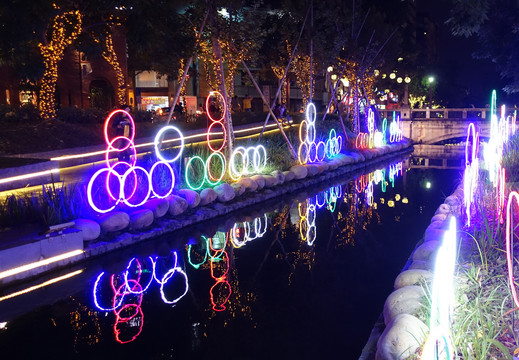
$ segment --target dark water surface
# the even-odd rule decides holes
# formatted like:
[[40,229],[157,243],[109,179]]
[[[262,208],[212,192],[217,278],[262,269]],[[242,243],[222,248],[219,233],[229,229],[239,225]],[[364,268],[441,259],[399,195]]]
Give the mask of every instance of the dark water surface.
[[[438,206],[454,189],[460,180],[459,170],[406,169],[401,161],[380,169],[327,183],[303,193],[295,194],[209,222],[105,256],[15,289],[0,289],[0,359],[324,359],[328,358],[357,359],[393,285],[393,280],[403,267]],[[60,277],[70,277],[36,290],[6,299],[12,293]]]

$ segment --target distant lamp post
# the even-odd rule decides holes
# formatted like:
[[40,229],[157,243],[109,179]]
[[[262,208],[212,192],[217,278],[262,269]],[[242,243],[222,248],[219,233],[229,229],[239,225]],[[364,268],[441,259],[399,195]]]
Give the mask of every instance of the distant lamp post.
[[435,82],[435,77],[433,76],[429,76],[427,79],[428,86],[429,90],[429,103],[432,108],[432,95],[433,85]]

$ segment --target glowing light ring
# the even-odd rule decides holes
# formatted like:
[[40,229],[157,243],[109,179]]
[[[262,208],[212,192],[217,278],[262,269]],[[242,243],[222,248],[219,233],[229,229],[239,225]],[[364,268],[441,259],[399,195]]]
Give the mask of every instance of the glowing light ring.
[[[181,268],[177,267],[176,267],[172,269],[171,269],[165,274],[164,275],[161,282],[160,283],[160,289],[161,297],[164,302],[168,304],[175,304],[181,299],[185,296],[188,291],[189,287],[189,284],[187,275]],[[184,277],[185,285],[185,289],[183,293],[183,294],[172,300],[167,299],[167,298],[164,292],[164,285],[172,278],[175,273],[179,273]]]
[[104,134],[105,142],[110,145],[109,146],[108,150],[115,149],[110,146],[114,142],[109,140],[108,131],[108,125],[113,116],[117,113],[122,113],[126,115],[130,121],[132,131],[131,135],[129,139],[130,142],[133,143],[135,136],[135,124],[133,118],[127,111],[120,109],[111,112],[108,116],[104,124]]
[[[327,154],[326,145],[323,141],[319,141],[317,144],[316,149],[316,157],[317,161],[321,162],[325,159]],[[322,149],[321,153],[322,155],[323,156],[319,156],[320,151],[319,150],[321,147]]]
[[[318,156],[317,155],[317,146],[315,142],[311,142],[309,146],[308,157],[308,158],[312,163],[317,161]],[[314,154],[314,156],[311,155]]]
[[[205,166],[206,169],[205,174],[205,180],[211,185],[217,185],[223,178],[225,174],[226,164],[225,158],[224,157],[222,153],[218,152],[214,152],[209,155],[209,156],[206,161]],[[219,158],[222,165],[220,177],[218,178],[214,177],[212,173],[211,172],[211,168],[210,166],[211,160],[215,155]]]
[[[229,164],[229,174],[234,181],[239,180],[243,175],[245,173],[248,162],[247,150],[243,147],[237,147],[233,152],[230,159]],[[239,171],[236,167],[236,156],[239,154],[241,157],[241,166],[241,171]]]
[[316,206],[313,204],[309,204],[307,207],[307,215],[306,219],[308,223],[309,226],[315,226],[316,216]]
[[[473,123],[470,123],[467,130],[467,134],[465,146],[465,155],[466,165],[470,165],[471,164],[473,160],[477,158],[477,145],[478,147],[477,141],[478,137]],[[471,154],[469,154],[469,142],[471,145]],[[472,142],[468,141],[472,138]]]
[[[158,198],[164,198],[170,195],[173,190],[175,183],[175,177],[174,172],[172,168],[167,161],[160,161],[155,163],[154,163],[151,169],[150,168],[149,177],[151,186],[151,190],[154,196]],[[172,183],[169,190],[168,191],[165,195],[159,195],[155,190],[153,186],[153,175],[155,168],[160,164],[166,166],[170,173],[172,181]]]
[[[319,210],[320,209],[326,204],[327,200],[327,192],[322,192],[317,194],[316,193],[315,200],[316,206]],[[320,194],[323,201],[321,203],[319,200],[319,196]]]
[[[129,168],[122,173],[123,175],[128,169],[132,169],[133,165],[130,164],[126,162],[116,162],[111,168],[117,175],[115,176],[119,177],[120,181],[122,181],[122,174],[115,169],[120,165],[123,165],[128,167]],[[119,187],[119,193],[116,198],[113,194],[110,187],[110,178],[112,174],[110,171],[106,178],[106,187],[108,194],[112,200],[117,200],[117,198],[121,198],[120,195],[120,184]],[[135,172],[134,175],[135,185],[130,198],[134,194],[137,189],[137,177]]]
[[400,128],[400,124],[399,117],[397,117],[397,119],[392,121],[389,128],[390,132],[390,143],[399,142],[402,140],[402,131]]
[[[308,126],[308,122],[306,120],[302,120],[299,127],[299,137],[300,143],[305,142],[306,142],[307,135],[308,131],[307,130]],[[302,131],[303,127],[305,127],[305,135],[303,138]]]
[[[207,115],[212,122],[221,122],[224,120],[227,110],[227,105],[225,100],[222,94],[218,91],[213,91],[209,93],[209,94],[206,98],[205,106]],[[214,96],[215,94],[219,97],[221,98],[223,105],[222,117],[219,119],[213,119],[210,112],[209,103],[210,98]]]
[[[316,119],[316,109],[314,104],[312,103],[308,103],[306,110],[306,119],[307,119],[309,124],[314,124]],[[310,119],[311,115],[310,112],[310,108],[314,109],[313,110],[313,119]]]
[[121,196],[124,196],[123,190],[126,179],[130,173],[137,171],[135,170],[139,170],[141,171],[145,174],[148,181],[148,189],[146,195],[143,200],[139,203],[135,204],[130,203],[129,200],[133,197],[134,193],[134,191],[131,196],[127,198],[125,197],[122,199],[125,204],[131,207],[137,207],[143,205],[149,198],[151,193],[152,187],[151,180],[149,174],[144,168],[137,166],[134,167],[130,169],[128,169],[121,179],[122,185],[121,192]]
[[[124,295],[122,295],[120,299],[117,303],[113,302],[113,306],[109,308],[106,308],[100,305],[99,300],[97,295],[99,283],[105,272],[101,272],[96,279],[94,283],[93,292],[93,296],[95,305],[99,310],[104,311],[112,311],[118,308],[122,303],[124,299]],[[113,274],[111,277],[111,286],[115,293],[114,276]]]
[[[187,252],[188,257],[188,261],[191,266],[196,269],[199,269],[201,265],[202,265],[206,262],[208,253],[207,251],[207,247],[204,253],[204,259],[200,263],[196,264],[193,263],[191,259],[191,245],[188,245]],[[208,240],[206,239],[205,239],[206,241]],[[206,244],[207,246],[207,241]]]
[[155,259],[153,277],[158,284],[162,284],[163,281],[167,281],[166,277],[165,279],[165,274],[171,270],[177,268],[178,268],[178,256],[176,252],[172,252],[174,259],[174,263],[172,267],[167,271],[166,272],[162,277],[157,276],[157,265],[158,259],[159,258]]
[[[212,309],[215,311],[220,312],[226,310],[225,304],[228,300],[230,297],[232,293],[232,291],[231,287],[229,283],[226,279],[216,279],[216,283],[210,288],[210,298],[212,305]],[[228,288],[228,293],[224,298],[221,304],[217,304],[214,299],[214,293],[213,295],[215,288],[220,284],[226,285],[227,290]]]
[[[209,125],[206,138],[207,140],[207,144],[210,150],[214,152],[220,152],[225,146],[227,139],[227,133],[225,128],[223,124],[219,122],[214,122]],[[222,128],[223,137],[221,146],[217,149],[213,148],[211,145],[210,135],[212,127],[217,124],[221,126]]]
[[[137,308],[141,306],[143,297],[143,293],[141,285],[134,279],[131,279],[128,281],[134,283],[132,290],[137,289],[141,289],[131,293],[137,295],[138,300],[138,304],[126,304],[118,310],[113,310],[114,314],[121,320],[125,322],[130,320],[137,315],[137,310],[133,315],[127,316],[121,316],[121,313],[125,310],[131,307],[135,307]],[[114,294],[114,303],[116,302],[115,299],[119,296],[131,295],[126,292],[128,284],[126,282],[116,290]]]
[[519,207],[519,195],[516,191],[512,191],[509,195],[507,204],[506,215],[506,248],[507,260],[508,276],[509,284],[514,302],[515,303],[515,307],[519,307],[519,299],[517,289],[515,285],[515,281],[513,271],[513,259],[512,255],[513,243],[513,229],[513,218],[511,214],[512,208],[512,204],[515,198],[515,202]]
[[139,315],[141,317],[139,329],[137,333],[132,336],[129,340],[124,340],[124,341],[120,339],[120,335],[121,331],[118,328],[119,323],[124,323],[128,321],[122,321],[117,317],[113,327],[116,341],[121,344],[124,344],[129,343],[133,341],[139,336],[142,331],[143,327],[144,319],[143,313],[141,307],[137,307],[137,312],[136,316]]
[[[266,148],[262,145],[258,145],[256,146],[247,148],[247,170],[250,174],[249,168],[250,168],[249,162],[250,164],[250,157],[249,155],[252,150],[253,152],[252,165],[253,165],[255,173],[256,172],[261,172],[266,167],[267,153]],[[260,151],[263,152],[263,157],[261,156]],[[263,164],[261,161],[262,157],[263,159]]]
[[373,188],[373,182],[370,181],[367,186],[365,191],[366,197],[366,201],[367,205],[371,207],[372,206],[374,201]]
[[223,255],[226,255],[225,249],[226,247],[227,239],[225,236],[225,241],[223,245],[221,250],[214,249],[212,242],[213,238],[208,239],[206,238],[209,245],[210,250],[215,252],[215,255],[213,255],[209,252],[208,251],[211,262],[217,262],[221,260],[222,260]]
[[96,211],[100,213],[106,213],[112,211],[118,204],[121,200],[120,196],[117,200],[116,200],[114,205],[111,207],[107,209],[101,209],[96,206],[92,197],[92,187],[95,180],[101,173],[106,172],[111,173],[115,173],[116,178],[118,179],[120,184],[119,184],[121,189],[122,187],[122,182],[121,178],[113,169],[109,168],[103,168],[94,173],[87,186],[87,199],[90,206]]
[[[185,175],[185,179],[188,186],[193,190],[199,190],[204,185],[205,179],[205,171],[206,165],[204,160],[199,156],[192,156],[188,161],[186,165]],[[188,175],[190,166],[194,160],[199,160],[202,164],[202,170],[204,173],[201,178],[203,178],[198,186],[193,186],[192,182],[189,181],[189,177]]]
[[[298,149],[298,159],[300,164],[305,164],[308,162],[309,158],[309,151],[308,146],[306,142],[301,142]],[[304,146],[306,149],[306,151],[304,157],[302,155],[302,150]]]
[[374,113],[370,107],[368,110],[368,131],[371,135],[374,131],[374,122],[375,124],[374,117]]
[[239,248],[245,245],[248,240],[247,241],[246,230],[246,224],[248,223],[242,222],[242,228],[244,232],[243,241],[241,241],[236,237],[236,233],[239,228],[239,223],[235,223],[231,231],[231,243],[232,241],[234,247]]
[[[146,291],[154,280],[153,273],[152,275],[144,288],[140,285],[140,277],[142,273],[142,268],[140,263],[137,258],[133,257],[130,261],[127,266],[126,270],[123,276],[124,276],[125,283],[126,287],[126,291],[133,294],[140,294]],[[133,261],[136,261],[138,265],[138,272],[139,270],[138,280],[130,279],[136,281],[139,285],[141,287],[141,291],[135,292],[133,290],[129,285],[128,279],[130,268],[132,264]],[[155,261],[150,256],[149,258],[152,264],[152,273],[156,272],[155,271]]]
[[[108,147],[106,152],[105,153],[105,161],[107,165],[107,167],[110,167],[110,152],[123,152],[130,148],[132,149],[133,155],[133,161],[132,166],[135,164],[136,160],[136,150],[134,144],[131,140],[124,136],[116,136],[109,144],[108,142]],[[114,143],[120,141],[118,140],[123,140],[127,141],[127,145],[124,147],[120,149],[113,146]]]
[[305,141],[306,141],[308,145],[310,145],[314,143],[316,138],[316,131],[315,124],[313,123],[308,123],[307,127],[306,128],[306,137]]
[[357,135],[356,140],[356,148],[359,149],[364,149],[368,148],[369,142],[369,135],[370,134],[361,132]]
[[[169,125],[160,129],[157,133],[154,139],[154,147],[156,156],[162,161],[170,163],[175,161],[180,158],[184,148],[184,139],[183,135],[180,130],[176,126]],[[164,133],[170,130],[175,131],[179,134],[180,144],[180,149],[178,153],[174,158],[170,159],[163,157],[160,147],[162,138]]]

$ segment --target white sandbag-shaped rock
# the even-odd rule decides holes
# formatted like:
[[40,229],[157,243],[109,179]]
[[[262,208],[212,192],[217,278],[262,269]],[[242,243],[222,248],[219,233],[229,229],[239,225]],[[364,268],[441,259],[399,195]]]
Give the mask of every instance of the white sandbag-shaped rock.
[[294,174],[295,175],[295,179],[302,179],[308,176],[308,168],[302,165],[295,165],[290,168],[290,169]]
[[249,177],[257,183],[257,189],[260,190],[264,188],[265,186],[265,180],[263,176],[264,175],[256,175]]
[[402,360],[407,359],[411,356],[415,355],[417,351],[425,341],[428,331],[428,327],[421,321],[412,315],[406,314],[401,314],[396,316],[387,326],[377,342],[376,360]]
[[410,269],[404,271],[399,274],[395,280],[394,285],[394,289],[399,289],[406,286],[415,285],[419,285],[424,281],[429,282],[433,279],[433,274],[429,271],[421,269]]
[[204,206],[209,204],[213,202],[217,199],[218,195],[214,190],[210,188],[205,188],[207,189],[203,189],[200,193],[200,205]]
[[295,177],[295,176],[294,172],[290,171],[284,171],[283,174],[285,178],[284,177],[284,182],[288,182],[293,180]]
[[280,170],[276,170],[272,172],[271,171],[271,176],[275,177],[277,180],[277,184],[279,185],[284,183],[285,179],[285,175]]
[[451,207],[447,204],[443,203],[445,204],[441,204],[437,210],[436,209],[435,215],[438,214],[446,214],[448,215],[451,211]]
[[[181,214],[186,211],[189,206],[189,204],[187,200],[183,197],[176,195],[170,195],[168,198],[169,205],[168,210],[169,215],[176,216],[180,215]],[[197,206],[200,201],[199,196],[197,202]]]
[[384,317],[384,321],[386,325],[397,315],[404,313],[414,315],[422,308],[421,300],[424,295],[424,291],[421,286],[409,285],[400,288],[392,292],[385,301],[383,312]]
[[433,270],[434,266],[434,259],[430,259],[428,260],[413,260],[410,265],[408,269]]
[[235,193],[235,197],[238,197],[244,194],[242,193],[245,193],[246,189],[242,184],[237,182],[230,185],[233,187]]
[[460,200],[457,196],[451,195],[445,199],[444,203],[452,207],[458,206],[461,205],[461,201]]
[[423,243],[417,248],[415,250],[412,255],[412,259],[415,260],[428,260],[432,259],[432,256],[436,254],[440,244],[440,241],[431,240]]
[[226,183],[223,183],[219,185],[215,187],[214,186],[214,190],[217,194],[217,197],[220,202],[227,202],[234,199],[235,195],[235,189],[230,185]]
[[130,218],[128,214],[119,210],[118,212],[114,212],[102,215],[98,220],[102,232],[114,232],[119,231],[124,229],[128,226],[130,222]]
[[447,218],[447,214],[439,214],[441,213],[434,215],[431,219],[431,223],[438,221],[443,221]]
[[258,185],[257,182],[250,178],[242,178],[236,183],[238,183],[244,186],[247,192],[253,192],[257,190],[258,189]]
[[95,221],[88,219],[77,219],[73,221],[75,222],[75,228],[76,228],[82,231],[83,237],[83,241],[91,241],[96,239],[100,236],[101,228],[99,224]]
[[154,219],[153,211],[149,209],[142,209],[134,212],[130,214],[130,228],[134,230],[139,230],[145,228],[149,226],[153,223]]
[[308,172],[308,176],[314,176],[318,174],[319,172],[319,170],[317,166],[313,164],[308,164],[306,165]]
[[164,216],[168,211],[169,207],[169,200],[166,198],[156,198],[148,201],[143,205],[143,207],[152,211],[155,218],[159,218]]
[[443,229],[428,229],[424,234],[424,241],[426,242],[434,240],[435,241],[442,241],[442,240],[444,237],[444,235],[447,230]]
[[199,194],[195,191],[190,189],[182,189],[177,192],[178,197],[179,196],[180,196],[186,200],[189,208],[194,208],[198,206],[200,202],[200,198]]
[[269,175],[263,175],[263,176],[265,183],[265,187],[267,188],[271,188],[277,185],[278,184],[277,179],[276,177]]

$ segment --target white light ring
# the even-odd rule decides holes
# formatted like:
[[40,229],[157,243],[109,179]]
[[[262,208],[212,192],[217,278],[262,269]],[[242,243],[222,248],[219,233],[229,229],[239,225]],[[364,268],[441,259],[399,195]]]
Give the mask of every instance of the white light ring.
[[[94,203],[94,201],[92,197],[92,187],[95,180],[101,173],[106,172],[110,172],[108,173],[115,172],[110,168],[105,168],[98,170],[92,177],[87,186],[87,199],[91,207],[97,212],[102,213],[106,213],[111,211],[118,205],[121,200],[120,198],[116,200],[115,204],[111,207],[107,209],[104,210],[97,207]],[[121,179],[118,174],[115,174],[120,183],[120,187],[122,187],[122,183]]]
[[174,269],[178,267],[178,256],[176,251],[172,252],[170,253],[172,253],[174,257],[174,261],[173,266],[169,267],[169,270],[165,272],[163,276],[159,278],[158,276],[157,278],[157,269],[158,257],[155,258],[154,265],[154,269],[153,276],[155,280],[158,284],[161,284],[162,281],[165,276],[166,273],[173,269]]
[[142,273],[142,268],[138,259],[134,257],[130,260],[128,264],[125,272],[123,276],[125,281],[126,289],[126,291],[133,294],[138,294],[136,295],[143,293],[148,289],[152,282],[153,282],[154,278],[153,274],[155,269],[155,264],[153,258],[149,257],[148,257],[152,263],[152,267],[153,271],[149,281],[148,282],[145,287],[141,287],[141,291],[137,292],[133,291],[130,287],[128,283],[128,280],[129,270],[133,261],[136,259],[139,265],[139,280],[131,279],[129,280],[133,280],[140,284],[140,277]]
[[[298,159],[300,164],[305,164],[308,162],[309,156],[308,146],[306,142],[301,142],[299,147],[298,150]],[[306,152],[304,158],[302,156],[302,148],[305,147],[306,147]]]
[[268,219],[265,213],[264,215],[264,220],[265,225],[263,229],[262,228],[262,218],[260,217],[254,219],[254,227],[258,238],[261,238],[266,233],[268,225]]
[[[184,139],[183,135],[177,127],[170,125],[161,128],[157,133],[154,139],[154,143],[155,155],[162,161],[170,163],[175,161],[181,157],[184,147]],[[162,138],[164,133],[170,130],[176,131],[179,135],[180,142],[179,151],[177,155],[172,159],[167,159],[162,155],[160,147]]]
[[[174,172],[172,168],[167,161],[159,161],[154,163],[154,164],[150,170],[149,175],[151,187],[151,190],[154,196],[161,199],[166,197],[170,195],[174,188],[175,184],[175,177]],[[171,176],[172,182],[171,186],[169,190],[166,194],[162,196],[156,193],[154,188],[153,185],[153,174],[155,169],[159,164],[163,164],[164,165],[169,169]]]
[[[255,166],[255,161],[256,153],[257,151],[255,147],[249,147],[246,149],[247,153],[247,162],[246,173],[249,174],[255,172],[256,170],[254,164]],[[251,155],[252,153],[252,157]]]
[[[315,142],[316,136],[316,128],[314,123],[310,124],[309,123],[306,129],[306,141],[310,146],[310,144]],[[314,130],[309,130],[312,129]]]
[[[110,153],[113,152],[123,152],[130,148],[132,149],[133,156],[132,157],[132,163],[128,165],[135,166],[137,157],[137,154],[136,149],[133,142],[131,141],[126,137],[122,136],[117,136],[119,137],[115,137],[109,145],[106,152],[105,153],[105,162],[107,167],[111,167],[110,162]],[[112,144],[117,141],[123,139],[128,141],[128,145],[125,147],[121,149],[117,149],[113,148]]]
[[[160,289],[161,297],[164,302],[165,303],[174,305],[186,295],[189,289],[189,284],[187,275],[180,267],[176,267],[174,268],[169,270],[163,277],[161,282],[160,283]],[[173,300],[168,300],[164,292],[164,286],[175,273],[180,273],[184,277],[185,285],[185,289],[182,295],[179,296]]]
[[[257,145],[255,148],[254,156],[253,160],[253,164],[256,172],[260,172],[264,170],[266,166],[267,160],[267,153],[266,148],[262,145]],[[263,154],[263,162],[261,165],[261,160],[262,158],[260,152],[260,150]],[[256,161],[256,154],[258,154],[258,161]]]
[[[309,246],[313,246],[314,243],[316,239],[316,226],[314,225],[312,225],[308,227],[307,232],[306,241]],[[313,237],[312,235],[313,233]]]
[[[314,124],[316,119],[316,109],[314,104],[312,103],[308,103],[306,110],[306,118],[309,124]],[[313,119],[310,119],[310,108],[313,108]]]
[[341,153],[343,142],[342,136],[340,135],[339,134],[336,138],[335,149],[335,155],[339,155],[337,154]]
[[245,223],[242,223],[243,227],[244,235],[244,239],[245,240],[241,241],[236,237],[236,231],[238,228],[238,224],[240,223],[235,223],[233,226],[232,232],[231,235],[231,241],[233,245],[235,248],[239,248],[245,245],[247,241],[245,235]]
[[[99,302],[97,295],[97,290],[98,284],[105,273],[106,272],[101,272],[94,283],[93,292],[94,302],[97,308],[102,311],[113,311],[119,307],[122,303],[124,299],[124,293],[121,297],[118,303],[113,305],[113,307],[109,308],[105,308],[100,305]],[[111,280],[111,286],[113,291],[115,291],[115,287],[113,283],[113,276],[115,275],[112,275]]]
[[[247,151],[245,148],[240,146],[240,147],[235,148],[235,149],[232,154],[229,163],[230,161],[229,168],[229,174],[233,180],[237,180],[243,176],[246,170],[248,160]],[[242,167],[240,172],[236,168],[236,157],[239,153],[242,159]]]
[[119,109],[111,112],[105,121],[104,126],[104,131],[105,143],[109,145],[108,151],[110,149],[110,145],[113,141],[114,140],[110,141],[108,137],[108,125],[112,117],[117,113],[123,113],[129,118],[132,130],[132,133],[130,138],[129,139],[132,143],[135,137],[135,123],[132,116],[126,111],[121,109]]
[[[325,191],[326,192],[322,192],[315,195],[315,200],[317,208],[321,208],[326,204],[327,192]],[[322,204],[319,200],[319,196],[320,194],[324,194],[322,195],[323,199],[323,200]]]
[[[317,146],[315,142],[312,142],[309,147],[308,158],[309,159],[311,163],[315,163],[317,160]],[[312,157],[312,154],[313,152],[315,156]],[[312,151],[313,150],[315,151]]]
[[307,217],[306,219],[309,226],[311,226],[315,225],[316,217],[316,208],[315,204],[309,204],[307,208]]
[[[151,194],[152,186],[149,173],[143,168],[139,166],[136,166],[126,171],[121,180],[122,185],[121,190],[121,194],[123,197],[122,201],[128,206],[133,207],[138,207],[144,204],[149,198]],[[131,172],[136,172],[134,171],[139,170],[143,172],[146,176],[145,176],[148,181],[148,190],[145,197],[144,198],[141,202],[137,204],[133,204],[128,201],[133,197],[134,193],[128,198],[127,199],[124,195],[124,190],[126,179]]]

